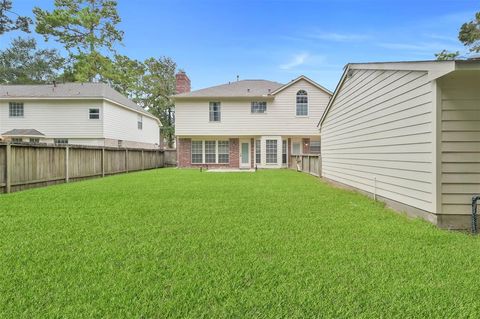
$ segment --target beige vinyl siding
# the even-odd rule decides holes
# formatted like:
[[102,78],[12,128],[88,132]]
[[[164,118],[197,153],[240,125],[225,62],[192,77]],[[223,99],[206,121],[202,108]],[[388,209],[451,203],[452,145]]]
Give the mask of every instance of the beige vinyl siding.
[[[0,102],[0,134],[13,129],[36,129],[48,137],[77,138],[99,138],[103,137],[103,127],[102,122],[103,112],[101,100],[85,100],[81,101],[67,100],[30,100],[16,100],[24,103],[24,117],[9,117],[9,101],[5,100]],[[100,119],[93,120],[89,119],[89,108],[100,108]]]
[[417,71],[371,70],[352,70],[340,90],[322,126],[322,173],[324,177],[393,200],[433,213],[433,169],[433,145],[432,100],[431,85],[426,72]]
[[104,126],[105,138],[119,140],[130,141],[153,144],[159,144],[160,139],[159,135],[160,129],[157,121],[143,114],[143,129],[138,129],[137,122],[139,113],[126,108],[121,107],[105,100],[104,105]]
[[[317,125],[330,99],[330,95],[304,80],[301,80],[276,94],[273,101],[267,100],[267,110],[265,114],[251,113],[251,100],[231,100],[211,99],[221,102],[221,122],[209,122],[209,101],[176,101],[176,135],[181,136],[201,136],[222,135],[227,136],[274,135],[286,135],[290,136],[319,135]],[[296,117],[296,93],[300,90],[308,91],[309,115],[305,117]]]
[[480,194],[480,92],[479,87],[480,75],[471,73],[455,72],[439,80],[441,92],[441,105],[442,109],[441,116],[441,174],[442,214],[471,214],[471,199],[474,194]]

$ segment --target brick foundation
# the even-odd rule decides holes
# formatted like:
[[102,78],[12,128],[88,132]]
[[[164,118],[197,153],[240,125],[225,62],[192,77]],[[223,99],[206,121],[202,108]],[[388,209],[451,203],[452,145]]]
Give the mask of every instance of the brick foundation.
[[177,138],[177,150],[178,166],[179,168],[196,167],[222,168],[239,168],[239,138],[229,138],[229,164],[191,164],[191,138]]

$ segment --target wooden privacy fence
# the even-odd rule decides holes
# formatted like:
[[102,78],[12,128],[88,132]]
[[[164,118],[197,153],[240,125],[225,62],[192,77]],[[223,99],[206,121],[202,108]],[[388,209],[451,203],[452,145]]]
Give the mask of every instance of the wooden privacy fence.
[[320,177],[321,175],[321,156],[317,154],[307,154],[303,155],[290,155],[289,168],[308,173],[312,175]]
[[20,144],[10,144],[0,143],[0,193],[7,193],[25,189],[44,186],[78,180],[147,169],[159,168],[164,166],[164,154],[162,150],[113,148],[70,145],[66,146]]

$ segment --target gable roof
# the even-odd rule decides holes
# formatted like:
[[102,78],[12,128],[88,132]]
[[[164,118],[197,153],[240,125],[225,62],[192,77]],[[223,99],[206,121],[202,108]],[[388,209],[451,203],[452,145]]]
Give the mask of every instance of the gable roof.
[[62,83],[57,85],[49,84],[17,85],[0,85],[0,100],[17,99],[105,99],[129,109],[160,121],[157,118],[129,99],[105,83]]
[[44,134],[34,129],[13,129],[1,134],[4,136],[44,136]]
[[274,95],[280,92],[294,84],[302,80],[304,80],[308,82],[319,89],[323,91],[331,96],[333,95],[333,92],[332,92],[319,84],[318,83],[303,75],[302,75],[284,85],[278,88],[270,94]]
[[275,90],[283,86],[281,83],[265,80],[242,80],[233,82],[193,91],[179,94],[173,96],[172,99],[195,98],[211,98],[234,97],[267,97]]
[[447,60],[443,61],[439,60],[428,60],[426,61],[409,61],[387,62],[348,63],[345,67],[341,79],[337,85],[333,95],[328,104],[317,126],[318,127],[322,125],[342,86],[345,81],[349,71],[354,69],[377,70],[400,70],[423,71],[427,71],[429,74],[429,79],[434,80],[455,70],[480,70],[480,60]]

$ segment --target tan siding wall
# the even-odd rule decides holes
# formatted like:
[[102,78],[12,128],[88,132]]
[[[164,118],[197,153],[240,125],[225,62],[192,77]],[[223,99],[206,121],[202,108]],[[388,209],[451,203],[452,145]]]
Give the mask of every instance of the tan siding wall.
[[480,92],[479,87],[480,75],[459,72],[455,72],[439,81],[439,85],[441,89],[442,108],[441,119],[442,140],[441,147],[441,170],[442,214],[471,214],[471,201],[472,195],[480,193]]
[[104,104],[104,126],[105,138],[110,139],[153,144],[159,144],[160,140],[158,122],[155,120],[146,116],[143,116],[143,129],[139,130],[137,126],[137,121],[138,113],[115,105],[107,101]]
[[[35,129],[46,135],[46,137],[77,138],[100,138],[103,136],[102,115],[103,117],[102,102],[99,100],[72,101],[67,100],[61,101],[34,101],[24,100],[24,117],[20,118],[9,118],[9,101],[0,101],[0,134],[12,129]],[[100,120],[89,120],[89,108],[100,108]]]
[[[263,114],[251,114],[251,101],[221,101],[221,123],[209,123],[209,101],[176,101],[176,132],[177,136],[220,135],[228,136],[251,135],[282,135],[287,136],[319,135],[317,125],[328,103],[330,96],[306,81],[302,80],[275,95],[274,101],[267,102],[267,112]],[[306,90],[309,97],[309,117],[296,117],[296,93],[301,89]]]
[[322,173],[324,177],[365,191],[427,211],[433,212],[433,163],[432,102],[431,85],[425,72],[362,70],[353,70],[353,76],[347,79],[340,90],[334,103],[322,126]]

